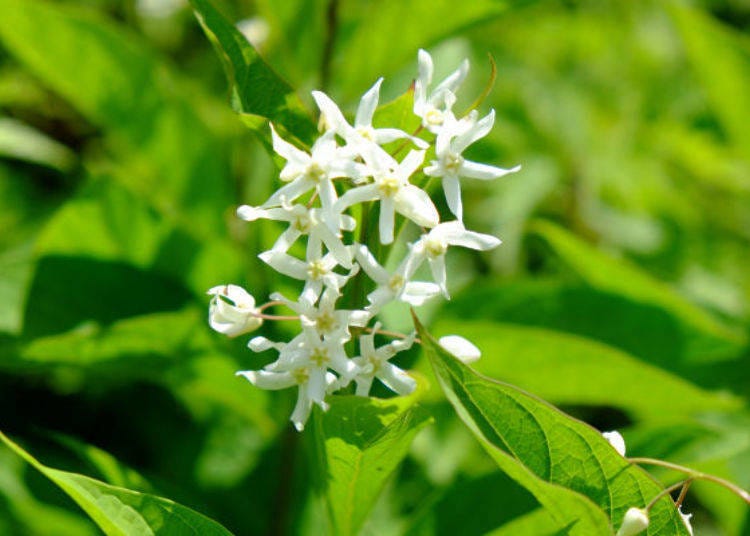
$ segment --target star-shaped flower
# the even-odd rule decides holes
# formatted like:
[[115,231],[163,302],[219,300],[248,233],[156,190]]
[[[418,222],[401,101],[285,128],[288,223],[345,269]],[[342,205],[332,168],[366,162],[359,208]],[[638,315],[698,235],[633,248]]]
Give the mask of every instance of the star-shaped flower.
[[277,240],[272,248],[273,251],[285,253],[300,236],[307,235],[308,239],[307,247],[308,253],[318,251],[322,242],[340,265],[351,269],[352,256],[349,249],[343,243],[341,237],[341,231],[352,231],[356,226],[356,221],[351,217],[332,210],[326,211],[320,208],[308,208],[300,204],[292,205],[282,198],[280,207],[266,208],[243,205],[237,209],[237,216],[246,221],[254,221],[258,219],[265,219],[288,222],[289,226]]
[[500,245],[501,241],[493,236],[466,230],[462,222],[458,220],[439,224],[426,234],[422,235],[412,246],[408,258],[409,265],[407,272],[414,273],[424,260],[428,261],[434,280],[438,284],[446,298],[449,298],[447,287],[445,262],[444,258],[449,246],[459,246],[482,251],[494,248]]
[[416,387],[416,381],[404,371],[388,361],[397,353],[409,349],[413,344],[415,337],[414,332],[404,339],[391,342],[376,349],[374,342],[375,333],[381,328],[381,323],[376,323],[371,333],[359,336],[360,356],[351,359],[358,366],[358,371],[354,378],[356,385],[356,396],[368,396],[373,381],[376,377],[387,387],[398,394],[405,395],[412,393]]
[[448,206],[451,211],[458,219],[462,220],[462,204],[459,177],[472,178],[483,180],[491,180],[520,170],[520,165],[510,169],[505,169],[489,165],[466,160],[462,155],[463,151],[469,146],[489,133],[494,123],[495,114],[493,109],[487,116],[477,121],[471,116],[467,119],[453,122],[451,126],[445,128],[438,133],[435,148],[437,160],[432,160],[430,165],[425,168],[424,173],[429,176],[442,178],[442,184]]
[[354,264],[349,273],[344,275],[335,272],[334,270],[339,264],[332,252],[322,256],[320,247],[316,249],[308,247],[305,261],[279,251],[270,250],[260,254],[259,258],[268,264],[278,272],[296,279],[306,281],[302,294],[308,302],[316,302],[324,286],[333,289],[338,293],[350,278],[357,273],[359,266]]
[[378,285],[376,289],[367,295],[367,299],[371,304],[364,309],[375,315],[384,305],[394,300],[400,300],[414,306],[421,306],[424,302],[440,293],[441,289],[436,283],[409,281],[414,274],[407,271],[410,266],[409,259],[405,258],[392,274],[379,264],[368,248],[364,245],[359,245],[355,254],[358,263],[371,280]]
[[335,206],[335,211],[342,211],[355,204],[379,199],[379,236],[382,244],[393,243],[395,211],[423,227],[433,227],[439,223],[439,216],[437,210],[426,192],[409,182],[409,178],[422,164],[424,157],[424,151],[411,151],[400,163],[377,146],[370,146],[364,158],[373,171],[373,182],[351,189],[341,196]]
[[400,139],[409,139],[419,147],[423,149],[427,147],[427,143],[399,129],[393,128],[374,128],[372,124],[373,117],[378,105],[380,87],[384,78],[380,78],[361,98],[355,117],[353,126],[348,123],[340,109],[325,93],[313,90],[312,94],[323,116],[327,127],[346,140],[347,144],[358,154],[362,151],[363,146],[372,143],[382,145]]
[[415,82],[413,112],[421,118],[423,126],[431,132],[438,133],[444,125],[456,120],[451,110],[455,100],[455,92],[460,86],[468,73],[469,65],[468,60],[464,60],[457,69],[437,85],[432,92],[428,94],[428,89],[432,81],[434,68],[431,55],[421,48],[418,53],[418,77]]
[[274,151],[288,161],[280,173],[280,180],[289,183],[278,190],[263,204],[263,208],[278,206],[282,200],[293,201],[308,191],[315,189],[320,198],[323,211],[329,211],[337,198],[336,190],[332,182],[333,179],[346,177],[354,179],[360,178],[363,171],[362,165],[355,162],[349,152],[337,146],[333,131],[326,133],[315,142],[309,155],[281,138],[271,126]]

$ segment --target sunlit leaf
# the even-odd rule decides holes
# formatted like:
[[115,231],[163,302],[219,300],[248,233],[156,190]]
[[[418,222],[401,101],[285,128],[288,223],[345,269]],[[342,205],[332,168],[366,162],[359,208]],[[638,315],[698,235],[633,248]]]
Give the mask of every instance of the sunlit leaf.
[[414,395],[385,400],[350,396],[339,396],[331,399],[331,408],[326,413],[314,411],[312,427],[315,470],[320,492],[324,496],[328,511],[331,533],[338,535],[353,535],[357,533],[387,480],[406,455],[414,435],[430,420],[424,409],[414,405]]
[[73,499],[107,535],[157,534],[164,535],[194,534],[226,536],[232,534],[216,522],[192,510],[167,499],[109,485],[86,476],[50,468],[44,465],[0,432],[0,437],[6,446],[44,475]]
[[265,128],[265,120],[271,121],[305,142],[309,142],[316,131],[314,122],[291,87],[276,74],[264,61],[240,31],[217,11],[209,0],[191,0],[191,3],[204,30],[215,46],[224,66],[231,85],[233,107],[237,112],[247,116],[247,123],[259,130],[263,127],[263,133],[267,138],[270,134]]
[[618,407],[635,419],[658,421],[672,418],[693,416],[706,411],[737,409],[743,404],[739,398],[707,392],[679,377],[659,369],[612,347],[576,336],[549,330],[483,321],[442,321],[433,328],[436,333],[460,333],[479,347],[484,357],[474,365],[479,372],[523,387],[557,404],[569,404]]
[[[626,510],[632,506],[644,506],[661,492],[661,487],[645,472],[621,457],[596,430],[566,415],[545,402],[513,386],[482,376],[445,351],[415,318],[416,326],[425,352],[432,364],[442,389],[460,417],[504,471],[533,494],[557,522],[570,529],[570,534],[609,534],[619,525]],[[656,503],[650,513],[651,524],[648,530],[649,535],[687,535],[686,530],[671,500],[665,498]]]

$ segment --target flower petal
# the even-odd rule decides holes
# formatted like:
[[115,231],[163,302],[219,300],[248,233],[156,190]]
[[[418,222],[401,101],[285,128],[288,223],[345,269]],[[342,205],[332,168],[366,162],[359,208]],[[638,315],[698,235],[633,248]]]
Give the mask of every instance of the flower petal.
[[375,83],[362,97],[356,113],[355,122],[355,127],[366,126],[370,126],[372,123],[373,116],[378,104],[380,87],[384,79],[381,76]]

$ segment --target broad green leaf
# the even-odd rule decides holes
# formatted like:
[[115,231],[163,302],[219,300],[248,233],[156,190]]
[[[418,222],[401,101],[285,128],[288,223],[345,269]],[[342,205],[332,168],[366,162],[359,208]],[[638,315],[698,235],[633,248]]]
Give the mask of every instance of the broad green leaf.
[[41,536],[57,536],[61,534],[72,536],[93,536],[100,534],[95,525],[77,512],[71,511],[37,498],[29,487],[24,474],[27,468],[25,462],[8,449],[3,448],[0,452],[0,498],[0,534],[30,534]]
[[[544,239],[560,258],[569,266],[589,285],[597,289],[622,296],[633,301],[662,308],[703,336],[697,337],[691,353],[686,359],[693,362],[710,361],[734,356],[746,341],[744,335],[724,325],[708,313],[685,299],[666,284],[657,280],[624,260],[615,259],[597,250],[567,231],[549,222],[535,221],[531,228],[534,233]],[[708,340],[705,335],[711,336]]]
[[330,408],[326,413],[315,411],[312,417],[313,444],[314,456],[313,463],[320,494],[324,496],[329,516],[330,533],[336,535],[355,535],[361,527],[387,480],[406,455],[410,444],[416,433],[429,422],[429,417],[423,409],[414,405],[416,395],[385,400],[351,396],[337,396],[332,399]]
[[[171,221],[177,222],[197,236],[210,236],[223,227],[221,212],[230,202],[230,186],[224,146],[198,113],[208,101],[197,88],[189,88],[138,39],[121,28],[91,12],[38,0],[27,2],[0,0],[4,23],[0,29],[0,39],[6,48],[46,84],[66,99],[90,121],[104,130],[107,144],[119,160],[112,176]],[[221,110],[212,110],[214,117],[221,117]],[[85,61],[81,61],[81,51],[85,51]]]
[[212,4],[210,0],[191,0],[195,13],[205,32],[214,45],[221,59],[231,86],[232,104],[235,110],[245,116],[247,124],[261,131],[266,138],[271,134],[264,129],[266,119],[305,142],[309,142],[316,133],[314,122],[291,87],[284,81],[266,64],[253,47],[234,25],[227,20]]
[[[511,385],[483,377],[441,348],[415,317],[415,323],[425,352],[432,364],[441,387],[459,415],[503,471],[532,493],[558,523],[570,528],[570,534],[610,534],[619,525],[626,510],[633,506],[643,507],[663,489],[643,470],[629,463],[593,428],[566,415],[547,403]],[[665,497],[651,509],[649,535],[688,535],[671,500]]]
[[445,321],[437,323],[433,330],[437,334],[460,333],[479,347],[485,357],[476,363],[476,370],[490,377],[501,377],[510,383],[521,386],[557,404],[575,404],[616,407],[626,411],[633,419],[659,421],[690,416],[709,411],[737,409],[742,406],[742,400],[724,394],[705,391],[679,377],[657,368],[617,349],[595,341],[555,331],[484,321]]
[[35,338],[21,350],[20,356],[28,365],[64,365],[94,371],[97,366],[121,375],[123,367],[131,369],[134,373],[144,375],[170,364],[185,362],[196,351],[195,334],[205,321],[194,307],[176,312],[163,312],[131,316],[114,322],[108,326],[86,325],[62,334]]
[[695,9],[673,6],[671,12],[681,35],[690,61],[704,87],[716,113],[727,133],[741,151],[750,156],[750,101],[745,97],[750,91],[750,43],[741,33],[734,33],[728,28]]
[[153,535],[177,535],[184,534],[219,535],[226,536],[232,534],[214,521],[190,509],[164,498],[109,485],[86,476],[50,468],[44,465],[1,432],[0,437],[6,446],[40,472],[72,498],[108,536]]
[[84,257],[46,256],[38,262],[35,275],[29,293],[24,318],[23,335],[27,337],[38,337],[64,332],[86,323],[89,329],[95,325],[105,326],[130,316],[180,309],[190,298],[189,292],[177,282],[155,271],[138,269],[126,263],[105,261]]
[[519,517],[488,533],[487,536],[562,536],[568,533],[564,529],[560,529],[546,510],[540,508],[532,512]]

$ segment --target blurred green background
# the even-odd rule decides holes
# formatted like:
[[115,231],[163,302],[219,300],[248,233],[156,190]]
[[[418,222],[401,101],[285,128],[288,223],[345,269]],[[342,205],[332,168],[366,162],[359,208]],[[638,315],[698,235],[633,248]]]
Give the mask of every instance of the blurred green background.
[[[463,181],[466,227],[502,237],[504,245],[486,256],[450,251],[452,302],[433,304],[425,314],[436,333],[462,333],[484,350],[478,370],[531,391],[603,430],[622,428],[632,455],[661,457],[710,471],[750,488],[750,354],[747,341],[750,312],[750,4],[744,1],[472,1],[462,6],[447,0],[364,1],[355,0],[215,1],[218,8],[245,31],[267,62],[295,88],[314,114],[309,90],[322,87],[346,110],[353,111],[361,94],[383,75],[383,103],[405,92],[415,75],[417,48],[430,49],[440,78],[468,56],[473,66],[457,108],[467,107],[490,78],[489,53],[497,64],[498,80],[481,109],[498,111],[494,132],[472,149],[473,158],[506,168],[522,163],[523,171],[495,182]],[[272,244],[278,229],[269,223],[244,224],[233,217],[238,203],[260,204],[275,187],[276,168],[258,137],[231,112],[222,64],[183,0],[0,0],[0,388],[0,427],[50,465],[172,498],[217,520],[236,534],[317,534],[302,444],[287,421],[295,393],[259,391],[234,375],[235,370],[259,368],[264,362],[244,348],[245,340],[226,340],[207,329],[205,290],[220,283],[240,283],[262,301],[278,284],[255,255]],[[418,437],[406,462],[391,481],[363,532],[368,534],[513,534],[512,520],[535,512],[535,501],[494,467],[434,390],[424,402],[437,421]],[[5,448],[0,451],[0,534],[95,534],[97,529],[68,499]],[[699,535],[750,535],[750,514],[738,499],[708,484],[695,484],[686,502]],[[264,334],[281,340],[290,333],[267,325]],[[405,362],[428,373],[416,350]],[[394,314],[390,325],[403,328],[403,317]],[[675,475],[656,473],[667,484]]]

